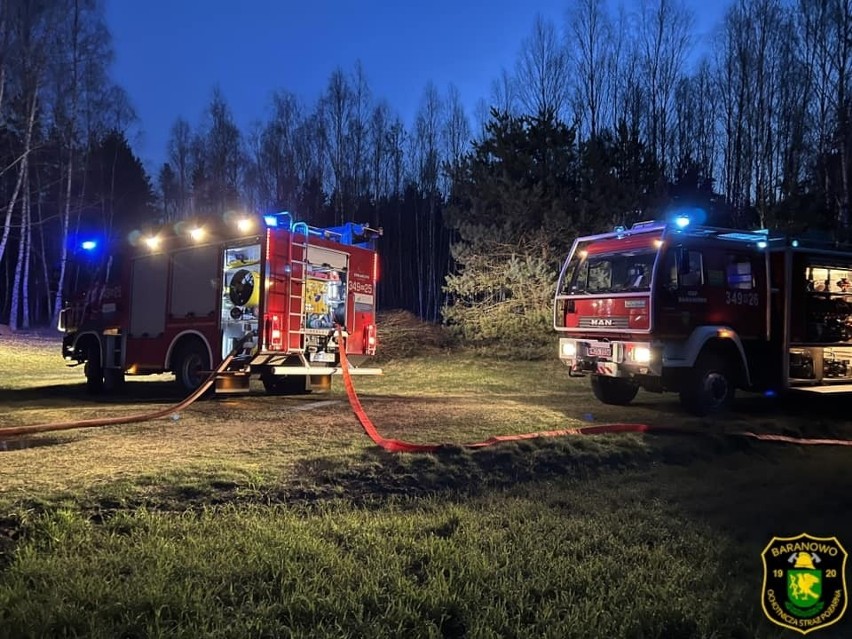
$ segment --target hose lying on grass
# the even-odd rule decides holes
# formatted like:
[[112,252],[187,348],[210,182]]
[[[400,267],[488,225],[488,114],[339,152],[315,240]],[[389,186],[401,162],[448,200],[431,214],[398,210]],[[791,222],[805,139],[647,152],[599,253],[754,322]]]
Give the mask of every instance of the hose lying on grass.
[[[433,453],[445,448],[458,447],[470,449],[478,449],[502,443],[574,435],[587,435],[621,433],[678,434],[696,435],[697,431],[683,428],[630,423],[616,423],[565,429],[508,435],[494,436],[482,441],[459,444],[448,443],[428,444],[419,444],[383,437],[366,414],[356,393],[349,370],[342,329],[338,326],[341,364],[344,383],[351,408],[366,434],[378,446],[392,452]],[[223,361],[194,392],[177,404],[149,413],[141,413],[120,417],[101,418],[49,423],[0,429],[0,439],[57,431],[145,422],[170,416],[188,407],[207,392],[215,382],[216,376],[225,371],[242,346],[245,336]],[[852,441],[833,439],[812,439],[739,431],[725,434],[729,436],[749,438],[761,441],[809,445],[852,446]]]
[[98,418],[15,427],[5,428],[0,429],[0,438],[28,435],[46,432],[84,428],[109,426],[144,422],[166,417],[178,412],[192,404],[205,393],[214,384],[216,375],[225,370],[232,360],[234,355],[229,355],[215,371],[191,394],[177,404],[149,413],[138,413],[120,417]]
[[[617,423],[521,434],[494,436],[482,441],[459,444],[444,443],[432,444],[419,444],[383,437],[366,414],[355,391],[349,371],[342,332],[338,326],[340,349],[341,365],[344,382],[351,408],[368,437],[376,444],[387,451],[414,453],[433,453],[448,447],[460,447],[470,449],[478,449],[502,443],[533,439],[577,435],[590,435],[612,433],[685,434],[692,435],[699,434],[697,431],[685,428],[625,423]],[[730,436],[749,438],[763,441],[810,445],[852,446],[852,441],[832,439],[809,439],[742,431],[725,433]]]
[[0,439],[29,435],[40,433],[83,428],[111,426],[133,423],[139,423],[167,417],[186,408],[206,393],[215,382],[217,376],[226,370],[235,356],[241,349],[248,336],[244,336],[235,346],[231,352],[222,362],[202,383],[198,388],[180,402],[174,405],[149,413],[138,413],[119,417],[97,418],[5,428],[0,428]]

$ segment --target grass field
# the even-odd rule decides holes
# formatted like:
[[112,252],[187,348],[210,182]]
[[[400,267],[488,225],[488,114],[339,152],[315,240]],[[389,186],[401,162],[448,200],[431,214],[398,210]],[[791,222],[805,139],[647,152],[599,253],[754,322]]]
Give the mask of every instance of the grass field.
[[[448,353],[384,362],[382,378],[356,378],[363,405],[384,435],[420,442],[465,442],[495,435],[619,421],[688,426],[696,436],[612,435],[535,440],[471,452],[455,445],[435,455],[395,455],[378,450],[361,432],[338,381],[329,395],[290,398],[266,397],[262,394],[201,400],[172,419],[114,427],[49,433],[24,439],[3,438],[2,427],[153,410],[180,400],[167,376],[131,381],[122,397],[94,399],[84,393],[81,370],[64,367],[56,338],[20,335],[0,341],[0,637],[488,637],[763,638],[799,636],[769,623],[761,610],[762,550],[772,536],[835,536],[852,549],[852,449],[786,446],[727,437],[724,433],[743,429],[806,436],[852,438],[852,418],[845,416],[844,400],[771,402],[743,396],[732,415],[708,422],[685,416],[673,396],[640,395],[629,409],[606,408],[593,400],[586,380],[569,379],[557,361],[494,361],[482,353]],[[811,636],[842,637],[852,634],[851,612],[838,623]]]

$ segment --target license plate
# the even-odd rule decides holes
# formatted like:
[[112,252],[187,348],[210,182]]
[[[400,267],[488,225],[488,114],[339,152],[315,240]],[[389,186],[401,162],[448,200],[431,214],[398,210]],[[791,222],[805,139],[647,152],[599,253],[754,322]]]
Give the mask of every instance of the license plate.
[[310,355],[310,360],[317,362],[335,362],[335,353],[319,352],[315,352]]
[[612,352],[611,345],[590,345],[588,348],[588,353],[590,356],[601,357],[611,357]]

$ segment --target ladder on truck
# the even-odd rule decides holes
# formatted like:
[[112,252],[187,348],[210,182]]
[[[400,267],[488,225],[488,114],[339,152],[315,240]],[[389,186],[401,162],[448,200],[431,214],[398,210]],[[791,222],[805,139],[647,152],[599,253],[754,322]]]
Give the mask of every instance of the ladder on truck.
[[[308,258],[311,234],[342,243],[344,234],[336,230],[318,228],[309,226],[306,222],[296,222],[291,226],[288,248],[288,261],[291,270],[289,279],[287,297],[288,314],[286,343],[288,352],[303,354],[306,350],[306,342],[307,328],[305,324],[305,305],[306,287],[310,262]],[[304,238],[301,242],[296,240],[300,235]]]
[[[288,263],[291,269],[288,287],[288,295],[287,348],[288,352],[305,353],[305,318],[305,301],[308,258],[309,228],[306,222],[297,222],[291,227],[288,252]],[[297,242],[300,228],[304,230],[303,237],[303,242]]]

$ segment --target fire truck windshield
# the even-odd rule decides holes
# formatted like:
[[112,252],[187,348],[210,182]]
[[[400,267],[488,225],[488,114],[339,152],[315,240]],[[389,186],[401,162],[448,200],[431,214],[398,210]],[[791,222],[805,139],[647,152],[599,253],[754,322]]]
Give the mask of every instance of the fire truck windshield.
[[569,264],[561,288],[562,294],[595,294],[646,291],[650,290],[652,271],[657,251],[646,249],[616,253],[595,254],[587,257],[584,251],[577,251]]

